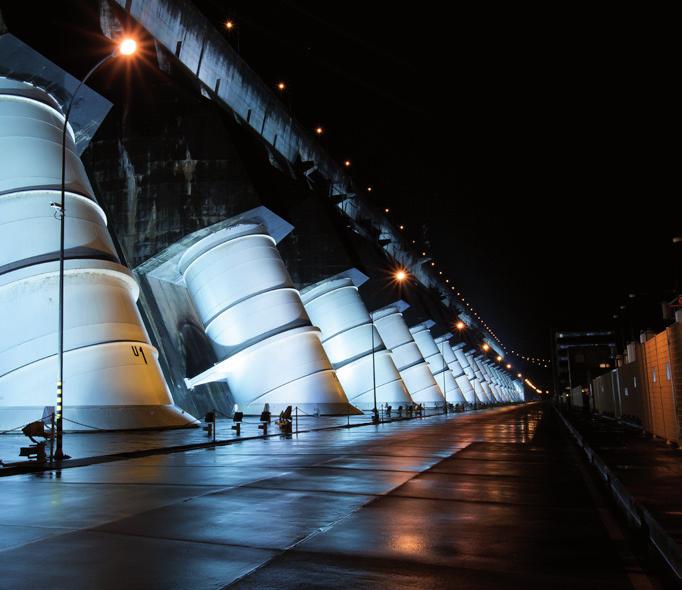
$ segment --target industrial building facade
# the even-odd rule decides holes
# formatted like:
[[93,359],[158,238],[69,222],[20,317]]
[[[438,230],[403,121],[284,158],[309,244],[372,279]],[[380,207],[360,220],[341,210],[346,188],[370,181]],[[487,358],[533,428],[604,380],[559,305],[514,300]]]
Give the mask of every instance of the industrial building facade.
[[675,322],[660,333],[642,332],[639,342],[632,342],[627,345],[626,354],[618,358],[617,367],[591,380],[586,389],[582,386],[576,386],[571,391],[571,404],[581,408],[588,402],[595,411],[639,425],[648,432],[667,441],[679,444],[682,401],[682,311],[677,310]]

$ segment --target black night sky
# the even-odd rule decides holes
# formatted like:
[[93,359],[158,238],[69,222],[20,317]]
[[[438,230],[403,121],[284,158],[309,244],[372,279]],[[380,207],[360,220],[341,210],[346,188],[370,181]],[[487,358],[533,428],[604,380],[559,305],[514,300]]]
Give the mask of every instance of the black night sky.
[[[660,300],[673,298],[680,257],[675,258],[672,236],[682,234],[677,177],[679,121],[672,108],[679,103],[672,32],[664,15],[578,7],[533,8],[481,6],[476,12],[467,4],[426,2],[404,6],[362,2],[202,1],[197,3],[219,29],[228,17],[236,27],[226,35],[253,69],[274,88],[281,79],[289,85],[284,99],[304,125],[326,129],[321,141],[338,160],[351,159],[351,171],[359,186],[373,186],[370,197],[381,207],[389,207],[395,224],[405,224],[407,236],[428,252],[508,347],[528,355],[549,357],[551,329],[620,327],[632,332],[642,327],[660,327]],[[51,58],[79,76],[85,72],[84,59],[67,35]],[[15,33],[39,49],[38,36],[49,29],[48,21]],[[612,318],[626,302],[633,308],[630,327]],[[71,29],[78,29],[78,10],[63,16]],[[8,25],[17,10],[2,5]],[[95,2],[84,8],[96,18]]]

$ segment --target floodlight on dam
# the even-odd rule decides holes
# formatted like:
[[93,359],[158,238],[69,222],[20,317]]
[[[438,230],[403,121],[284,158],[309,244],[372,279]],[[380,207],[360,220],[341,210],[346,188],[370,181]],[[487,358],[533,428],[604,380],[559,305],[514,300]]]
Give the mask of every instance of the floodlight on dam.
[[428,365],[424,359],[407,326],[398,307],[392,305],[371,313],[374,323],[385,345],[392,353],[394,362],[414,402],[430,406],[439,406],[445,404],[445,399]]
[[441,348],[445,353],[445,347],[449,348],[448,343],[441,343],[440,348],[436,343],[429,329],[432,322],[423,322],[409,329],[422,355],[426,361],[436,381],[445,395],[446,400],[450,403],[457,404],[464,404],[466,401],[450,370],[445,361],[443,354],[441,354]]
[[[57,102],[44,91],[29,84],[0,77],[0,279],[0,306],[3,316],[3,328],[0,332],[0,429],[40,419],[45,408],[55,406],[54,387],[58,372],[58,307],[61,195],[61,138],[64,116]],[[151,344],[136,305],[139,289],[130,271],[120,262],[109,234],[105,214],[94,200],[94,193],[75,147],[74,132],[68,125],[65,165],[66,186],[64,317],[64,387],[69,392],[64,410],[65,430],[101,429],[108,430],[189,426],[198,423],[189,415],[175,407],[157,361],[158,352]]]
[[374,393],[376,389],[376,403],[397,407],[412,404],[412,400],[394,363],[391,353],[386,348],[356,287],[350,278],[342,277],[323,281],[302,291],[303,302],[313,324],[321,329],[323,345],[335,369],[338,377],[350,402],[361,409],[370,409],[374,407]]
[[274,413],[291,404],[308,413],[335,414],[358,413],[349,403],[330,361],[321,344],[320,330],[312,325],[298,291],[294,287],[273,238],[260,223],[241,222],[214,232],[190,246],[178,261],[178,269],[183,277],[191,300],[219,361],[213,367],[186,381],[189,387],[224,380],[240,409],[249,414],[259,414],[267,402]]

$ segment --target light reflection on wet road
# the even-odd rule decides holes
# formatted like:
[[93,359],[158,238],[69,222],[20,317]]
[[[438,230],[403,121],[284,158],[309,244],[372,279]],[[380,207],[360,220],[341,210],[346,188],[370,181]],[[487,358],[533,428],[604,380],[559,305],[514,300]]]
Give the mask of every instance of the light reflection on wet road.
[[0,587],[213,589],[218,588],[519,588],[628,588],[628,583],[583,481],[553,415],[535,404],[520,407],[343,430],[307,433],[295,438],[246,441],[238,445],[73,468],[57,474],[14,476],[0,481]]

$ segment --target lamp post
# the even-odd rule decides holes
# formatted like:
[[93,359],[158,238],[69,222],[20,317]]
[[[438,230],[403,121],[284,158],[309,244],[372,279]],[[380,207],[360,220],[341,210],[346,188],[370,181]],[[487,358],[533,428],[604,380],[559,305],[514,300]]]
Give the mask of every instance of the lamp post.
[[[376,388],[375,352],[374,330],[375,332],[374,320],[372,315],[370,312],[371,332],[372,368],[373,386],[373,413],[372,422],[376,424],[380,423],[379,413],[377,405]],[[408,279],[408,273],[403,269],[399,269],[393,272],[393,280],[399,285]]]
[[56,446],[53,459],[59,462],[70,457],[63,452],[63,380],[64,358],[64,282],[65,274],[64,270],[65,256],[65,220],[66,216],[65,197],[66,147],[66,138],[69,118],[76,96],[81,88],[92,75],[96,71],[103,65],[112,59],[120,55],[128,56],[133,54],[137,48],[137,44],[133,39],[125,38],[118,45],[116,49],[99,61],[80,81],[70,99],[65,113],[62,131],[61,160],[61,200],[57,208],[60,215],[59,283],[58,300],[59,312],[58,335],[58,366],[57,397],[55,415],[55,440]]
[[447,415],[448,413],[448,407],[446,393],[446,376],[447,366],[445,362],[445,358],[444,351],[445,339],[441,343],[441,355],[443,360],[444,366],[446,368],[443,372],[443,394],[445,402],[444,407],[444,414]]
[[373,317],[370,313],[371,327],[371,338],[372,360],[372,367],[373,389],[373,413],[372,422],[378,425],[379,421],[379,414],[377,406],[376,387],[375,353],[375,349],[374,332],[375,329]]

